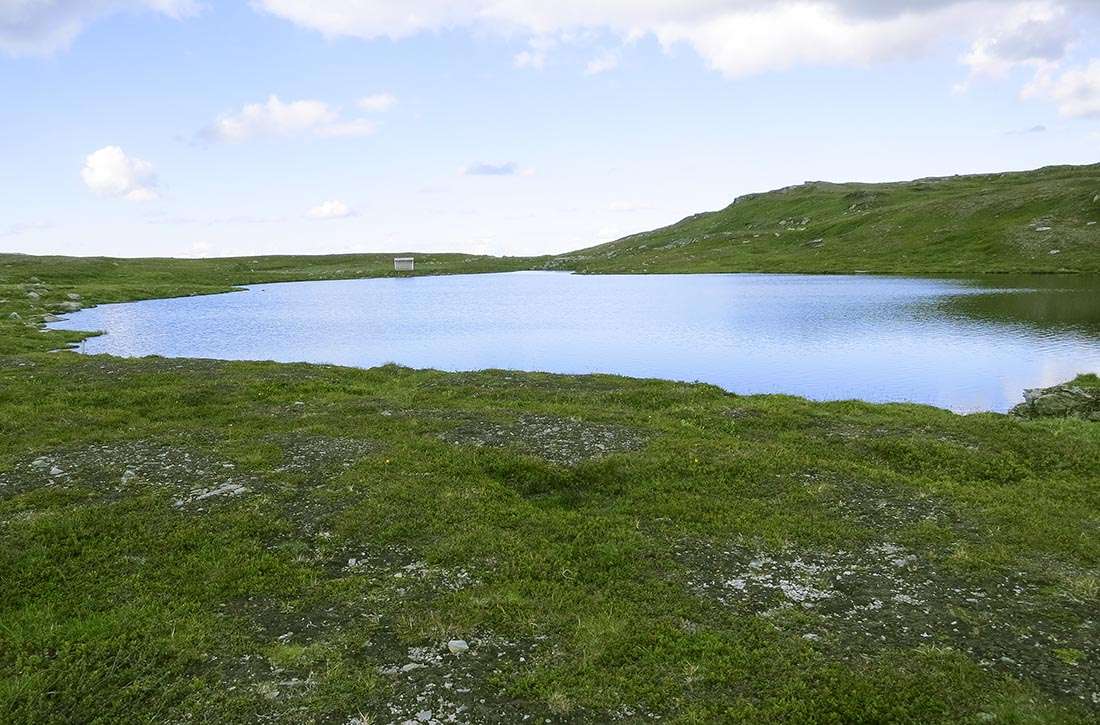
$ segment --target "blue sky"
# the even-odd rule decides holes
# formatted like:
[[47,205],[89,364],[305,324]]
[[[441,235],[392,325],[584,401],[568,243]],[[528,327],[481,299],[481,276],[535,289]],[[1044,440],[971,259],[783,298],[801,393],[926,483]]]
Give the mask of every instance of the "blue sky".
[[569,250],[675,221],[690,213],[724,206],[738,195],[817,179],[874,181],[1100,161],[1100,11],[1096,3],[1067,0],[801,0],[629,0],[537,2],[533,0],[254,0],[0,0],[0,250],[36,253],[199,256],[357,251],[450,250],[519,255]]

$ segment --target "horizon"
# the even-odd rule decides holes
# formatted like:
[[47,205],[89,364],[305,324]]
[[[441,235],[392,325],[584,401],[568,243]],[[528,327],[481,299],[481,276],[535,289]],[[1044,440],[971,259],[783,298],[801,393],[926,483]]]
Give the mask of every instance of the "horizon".
[[562,4],[547,9],[530,2],[438,4],[367,2],[264,0],[219,5],[189,0],[127,0],[119,2],[29,3],[0,8],[0,74],[8,102],[0,117],[8,194],[0,202],[0,251],[30,254],[129,257],[210,257],[410,251],[532,256],[558,254],[604,243],[728,205],[733,199],[820,179],[836,183],[874,183],[1096,163],[1100,150],[1100,12],[1094,3],[1069,0],[1012,1],[944,0],[918,10],[914,3],[718,1]]

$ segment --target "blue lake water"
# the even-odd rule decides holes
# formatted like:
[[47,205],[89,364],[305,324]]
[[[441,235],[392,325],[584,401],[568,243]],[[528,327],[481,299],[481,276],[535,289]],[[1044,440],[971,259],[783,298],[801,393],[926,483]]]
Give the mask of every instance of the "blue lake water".
[[991,283],[885,277],[738,274],[706,275],[586,276],[547,272],[521,273],[267,284],[230,294],[105,305],[75,313],[52,328],[105,331],[81,346],[86,353],[315,362],[367,367],[392,362],[414,367],[458,370],[498,368],[569,373],[598,372],[711,383],[737,393],[786,393],[822,400],[917,401],[961,411],[1006,410],[1020,400],[1024,388],[1055,384],[1082,372],[1100,370],[1100,281],[1093,278],[1001,278]]

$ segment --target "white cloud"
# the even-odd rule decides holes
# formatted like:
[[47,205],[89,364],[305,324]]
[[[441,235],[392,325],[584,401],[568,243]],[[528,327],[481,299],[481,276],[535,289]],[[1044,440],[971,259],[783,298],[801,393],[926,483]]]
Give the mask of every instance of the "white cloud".
[[307,213],[308,217],[315,220],[329,220],[334,219],[347,218],[355,215],[355,213],[348,205],[341,201],[337,200],[328,200],[310,209]]
[[534,36],[528,42],[528,48],[516,54],[513,58],[513,65],[517,68],[529,68],[541,71],[545,66],[550,52],[559,44],[556,38],[545,36]]
[[956,87],[957,91],[966,91],[975,80],[984,77],[1000,78],[1019,67],[1032,68],[1037,74],[1053,68],[1066,56],[1077,37],[1070,15],[1062,5],[1052,0],[1041,0],[1033,2],[1022,3],[1000,16],[998,21],[973,42],[971,49],[963,61],[970,69],[970,79]]
[[606,50],[588,62],[585,71],[586,75],[595,75],[610,71],[618,68],[621,62],[621,55],[619,51],[615,50]]
[[368,119],[344,119],[338,110],[324,102],[316,100],[303,100],[284,102],[272,94],[265,103],[255,103],[244,106],[240,111],[222,116],[211,125],[200,132],[199,137],[207,141],[240,142],[260,137],[316,136],[325,138],[369,135],[377,129],[376,124]]
[[103,15],[119,11],[153,11],[175,18],[181,18],[195,13],[201,8],[197,0],[0,0],[0,50],[12,55],[46,55],[68,46],[87,25]]
[[1074,68],[1059,74],[1049,73],[1041,75],[1036,81],[1025,90],[1025,97],[1044,97],[1055,101],[1061,115],[1072,118],[1100,118],[1100,59],[1093,59],[1087,66]]
[[100,196],[122,198],[137,202],[144,202],[158,199],[159,195],[156,190],[157,180],[153,167],[149,162],[127,156],[119,146],[107,146],[96,151],[86,157],[81,173],[82,178],[89,189]]
[[390,110],[393,106],[397,104],[397,98],[392,94],[387,92],[372,95],[362,98],[357,102],[357,106],[365,112],[380,113]]
[[[994,18],[1036,15],[1066,6],[1074,0],[805,0],[600,0],[557,0],[552,4],[537,0],[406,0],[400,3],[383,0],[258,0],[254,4],[270,13],[331,36],[403,38],[423,32],[459,27],[529,35],[532,45],[514,57],[516,66],[541,68],[554,41],[577,31],[606,31],[630,40],[651,35],[668,48],[682,43],[691,47],[714,69],[733,77],[803,65],[856,65],[911,56],[953,38],[978,41]],[[1013,37],[997,37],[985,46],[986,52],[1008,57],[1033,54],[1048,55],[1055,51],[1062,37],[1057,33],[1030,37],[1025,26]]]

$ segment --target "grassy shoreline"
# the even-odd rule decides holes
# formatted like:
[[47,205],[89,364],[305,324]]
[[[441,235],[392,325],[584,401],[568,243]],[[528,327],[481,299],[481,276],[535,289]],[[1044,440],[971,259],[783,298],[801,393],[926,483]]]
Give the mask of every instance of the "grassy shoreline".
[[[238,269],[181,278],[179,268],[122,268],[110,276],[61,259],[54,267],[0,268],[3,295],[33,312],[0,328],[0,582],[0,721],[173,721],[372,723],[426,721],[727,722],[1091,722],[1100,714],[1100,478],[1100,426],[1080,420],[1022,420],[995,414],[961,416],[921,405],[813,402],[786,396],[737,396],[703,384],[511,372],[443,373],[390,366],[368,370],[315,365],[45,354],[71,333],[40,332],[34,319],[80,294],[79,305],[116,301],[127,295],[213,290]],[[434,271],[497,271],[494,260],[439,260]],[[347,271],[346,257],[307,278]],[[359,274],[384,273],[385,257]],[[251,274],[297,274],[288,267]]]

